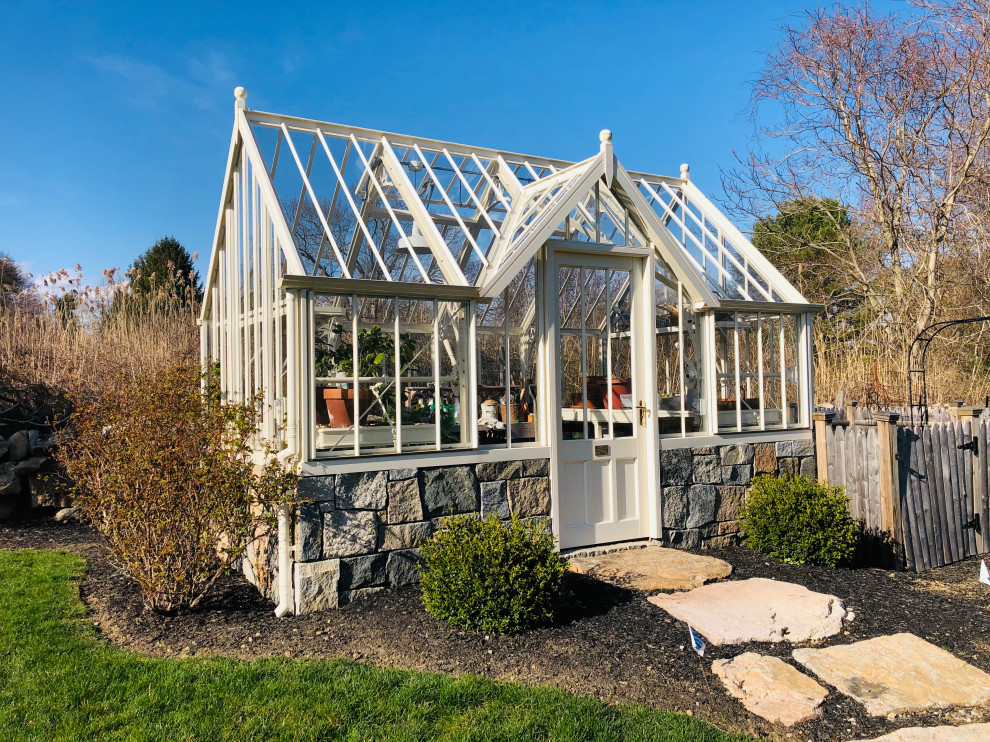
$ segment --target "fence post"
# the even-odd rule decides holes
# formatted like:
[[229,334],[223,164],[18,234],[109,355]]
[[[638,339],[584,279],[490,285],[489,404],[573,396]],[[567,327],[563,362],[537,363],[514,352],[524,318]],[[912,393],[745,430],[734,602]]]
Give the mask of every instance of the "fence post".
[[877,412],[872,415],[877,424],[881,529],[889,533],[895,545],[895,556],[898,566],[904,565],[904,545],[901,509],[899,463],[897,457],[897,425],[900,415],[894,412]]
[[814,435],[816,454],[817,476],[819,482],[828,484],[828,477],[827,442],[826,436],[828,427],[834,419],[836,414],[835,411],[817,411],[813,413],[814,431]]
[[856,417],[855,412],[859,402],[855,400],[847,400],[844,404],[846,419],[850,424],[854,423],[857,418]]
[[[965,473],[971,476],[968,483],[969,489],[963,492],[971,496],[972,513],[979,516],[982,510],[983,494],[985,487],[984,479],[987,457],[987,453],[979,448],[982,444],[980,440],[980,420],[984,408],[980,406],[960,406],[957,411],[959,423],[959,434],[961,439],[967,420],[970,424],[971,440],[975,440],[977,447],[970,459],[972,463],[971,470]],[[981,554],[986,551],[988,522],[986,523],[986,514],[983,514],[980,533],[974,533],[976,551]],[[968,513],[963,513],[963,522],[969,519]],[[964,538],[968,540],[970,536],[964,531]],[[969,549],[964,547],[964,552]]]

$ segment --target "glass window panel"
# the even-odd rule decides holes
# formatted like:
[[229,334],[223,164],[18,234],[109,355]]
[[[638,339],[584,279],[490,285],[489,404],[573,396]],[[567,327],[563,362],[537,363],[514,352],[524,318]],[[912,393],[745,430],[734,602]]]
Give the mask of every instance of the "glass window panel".
[[469,351],[468,322],[468,307],[465,303],[439,302],[438,307],[439,375],[440,382],[438,411],[440,423],[442,449],[470,447],[472,441],[469,415],[470,373],[467,359]]
[[504,326],[505,318],[505,295],[503,294],[493,300],[490,304],[477,306],[478,319],[476,328],[478,380],[477,386],[479,418],[479,445],[506,445],[505,429],[500,414],[500,401],[503,396],[506,376]]
[[716,312],[715,317],[715,346],[718,431],[722,432],[738,430],[736,411],[736,386],[735,363],[736,358],[734,334],[735,322],[734,314],[730,312]]
[[537,376],[539,343],[536,298],[536,265],[531,261],[521,275],[518,286],[510,283],[510,290],[514,292],[509,313],[512,331],[510,343],[510,363],[514,377],[513,384],[519,386],[515,393],[520,409],[520,424],[512,427],[512,446],[538,443],[538,393]]
[[800,408],[799,389],[798,342],[799,317],[794,315],[783,315],[784,333],[784,353],[786,369],[785,376],[786,406],[787,425],[792,427],[798,424],[798,412]]
[[612,433],[614,437],[631,437],[634,432],[636,400],[633,399],[633,380],[631,322],[632,292],[629,272],[621,270],[608,271],[609,319],[608,325],[609,360],[610,366],[608,403],[612,419]]
[[388,453],[397,451],[395,353],[395,299],[382,297],[359,297],[357,351],[354,364],[358,377],[360,417],[358,421],[359,448],[361,453]]
[[737,313],[739,354],[739,383],[741,395],[741,421],[743,430],[759,430],[761,426],[761,415],[759,378],[758,316],[754,313]]
[[558,364],[560,375],[560,394],[562,434],[564,439],[580,439],[586,437],[584,427],[582,373],[581,364],[581,339],[579,333],[568,333],[562,331],[560,353]]
[[582,316],[581,311],[581,287],[583,279],[582,269],[575,267],[561,267],[558,272],[558,296],[560,312],[560,327],[570,329],[580,329]]
[[[401,446],[403,451],[436,448],[436,413],[434,375],[434,348],[433,335],[435,304],[434,300],[416,300],[400,299],[398,303],[399,327],[399,378],[398,396],[401,407],[390,416],[393,421],[401,423]],[[395,360],[394,350],[390,357]]]
[[704,365],[702,356],[704,345],[701,338],[701,323],[691,304],[689,297],[682,292],[680,319],[681,325],[679,341],[683,343],[684,385],[683,393],[685,414],[684,429],[687,435],[695,434],[700,435],[706,433],[705,418],[705,384],[703,379]]
[[766,422],[766,429],[778,429],[782,427],[783,421],[781,391],[781,368],[779,348],[780,329],[779,315],[762,314],[761,318],[762,322],[762,334],[764,383],[764,399]]
[[350,296],[316,296],[314,300],[314,352],[316,449],[326,455],[353,455],[354,439],[354,394],[352,354],[352,300]]

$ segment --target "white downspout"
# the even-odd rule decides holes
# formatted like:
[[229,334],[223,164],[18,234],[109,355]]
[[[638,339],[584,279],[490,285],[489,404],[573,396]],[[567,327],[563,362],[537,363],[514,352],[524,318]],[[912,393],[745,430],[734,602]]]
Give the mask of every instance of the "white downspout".
[[[298,413],[299,395],[298,372],[299,346],[297,297],[294,291],[286,291],[287,340],[287,384],[286,395],[288,402],[286,448],[277,456],[282,462],[290,461],[297,456],[299,448]],[[292,560],[293,550],[290,506],[284,505],[279,507],[278,518],[278,589],[279,601],[274,613],[279,618],[294,612],[294,591],[292,571],[293,564]]]

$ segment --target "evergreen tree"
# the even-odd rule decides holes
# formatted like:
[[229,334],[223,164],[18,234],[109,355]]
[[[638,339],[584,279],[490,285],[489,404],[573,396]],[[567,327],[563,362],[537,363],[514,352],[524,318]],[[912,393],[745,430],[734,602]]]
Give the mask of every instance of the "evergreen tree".
[[131,273],[131,291],[135,297],[147,299],[157,299],[163,297],[184,302],[197,303],[202,299],[202,291],[199,274],[195,269],[192,255],[173,237],[169,236],[158,240],[154,245],[134,262]]
[[752,242],[810,302],[829,305],[844,293],[846,287],[842,280],[842,272],[836,270],[837,254],[843,254],[849,240],[855,239],[851,232],[851,222],[846,208],[835,199],[806,197],[782,203],[778,213],[764,216],[754,224]]
[[18,296],[27,291],[30,286],[30,282],[22,269],[4,252],[0,250],[0,308],[4,308],[12,304]]

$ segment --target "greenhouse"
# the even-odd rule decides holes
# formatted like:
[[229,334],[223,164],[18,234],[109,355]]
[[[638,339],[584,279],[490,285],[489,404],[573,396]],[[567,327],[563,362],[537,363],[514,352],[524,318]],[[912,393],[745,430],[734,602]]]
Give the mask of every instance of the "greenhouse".
[[264,445],[275,446],[302,474],[298,506],[284,515],[267,567],[246,567],[286,612],[338,605],[371,590],[413,580],[416,547],[446,515],[473,512],[542,519],[566,549],[650,538],[688,546],[725,536],[714,519],[698,522],[727,487],[743,488],[760,468],[760,450],[800,466],[811,445],[812,379],[812,315],[821,308],[808,303],[691,181],[687,164],[673,178],[628,170],[617,160],[610,131],[602,130],[590,157],[577,163],[250,110],[240,87],[202,313],[202,361],[218,364],[222,390],[230,401],[259,400]]

